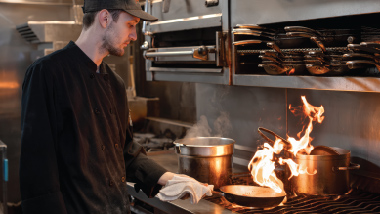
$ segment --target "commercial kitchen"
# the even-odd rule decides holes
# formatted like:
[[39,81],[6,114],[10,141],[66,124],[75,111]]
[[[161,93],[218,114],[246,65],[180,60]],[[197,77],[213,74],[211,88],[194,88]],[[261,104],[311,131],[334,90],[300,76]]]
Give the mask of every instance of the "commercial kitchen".
[[[123,57],[107,56],[104,60],[125,82],[133,124],[134,140],[144,147],[149,157],[170,171],[189,175],[201,181],[215,186],[214,195],[203,197],[198,204],[192,204],[188,200],[161,201],[157,197],[149,198],[142,192],[136,192],[133,183],[127,183],[132,213],[348,213],[380,213],[380,0],[191,0],[140,0],[141,7],[148,13],[158,18],[155,22],[140,22],[137,27],[138,39],[127,46]],[[68,42],[76,40],[82,30],[83,0],[0,0],[0,145],[1,175],[0,196],[2,213],[22,213],[20,205],[19,164],[21,141],[21,99],[22,85],[26,69],[34,61],[64,47]],[[258,193],[263,189],[269,193]]]

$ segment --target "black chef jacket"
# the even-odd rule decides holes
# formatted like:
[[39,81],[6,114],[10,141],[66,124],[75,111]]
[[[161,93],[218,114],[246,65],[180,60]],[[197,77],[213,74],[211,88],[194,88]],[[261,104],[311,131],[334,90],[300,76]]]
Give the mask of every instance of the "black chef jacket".
[[100,73],[96,72],[97,66],[72,40],[66,47],[36,61],[27,70],[23,84],[22,101],[22,127],[20,171],[20,182],[23,213],[54,214],[68,213],[79,214],[83,213],[96,214],[105,214],[129,213],[129,201],[127,195],[126,180],[137,183],[147,195],[153,196],[161,186],[157,185],[157,181],[166,170],[147,158],[146,153],[139,144],[133,143],[131,131],[125,86],[121,78],[104,63],[100,64]]

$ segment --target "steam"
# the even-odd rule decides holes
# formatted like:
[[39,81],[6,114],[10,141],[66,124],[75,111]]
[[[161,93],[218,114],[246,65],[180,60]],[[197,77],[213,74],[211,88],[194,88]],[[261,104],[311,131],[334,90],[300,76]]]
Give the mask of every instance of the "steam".
[[206,116],[202,115],[197,123],[187,131],[185,138],[204,137],[226,137],[232,130],[232,125],[229,118],[229,114],[226,112],[221,112],[221,115],[215,120],[213,126],[213,130],[209,125],[209,123]]

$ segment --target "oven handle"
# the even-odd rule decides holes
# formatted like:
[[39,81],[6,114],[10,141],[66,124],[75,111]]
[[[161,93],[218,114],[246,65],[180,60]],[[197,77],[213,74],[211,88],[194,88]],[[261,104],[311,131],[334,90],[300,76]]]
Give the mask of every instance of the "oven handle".
[[194,48],[193,50],[185,51],[180,51],[164,52],[146,52],[145,55],[146,58],[161,57],[180,56],[178,55],[185,56],[192,56],[194,53]]
[[[142,31],[144,35],[149,36],[153,35],[152,34],[152,33],[147,30],[147,22],[149,21],[143,21]],[[150,14],[151,0],[146,0],[145,5],[145,12],[149,14]]]
[[187,56],[191,56],[194,58],[206,61],[208,60],[208,53],[215,53],[215,47],[213,48],[208,48],[205,46],[201,46],[197,48],[193,48],[192,50],[183,51],[179,51],[159,52],[153,52],[145,51],[144,53],[144,57],[147,59],[157,57],[168,57]]

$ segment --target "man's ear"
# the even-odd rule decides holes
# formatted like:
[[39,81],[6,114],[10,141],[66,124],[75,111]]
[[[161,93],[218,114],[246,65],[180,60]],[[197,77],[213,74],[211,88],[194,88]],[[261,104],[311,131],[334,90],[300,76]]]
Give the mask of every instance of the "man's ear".
[[111,17],[109,13],[106,9],[104,9],[100,11],[98,15],[98,20],[100,25],[104,28],[106,28],[108,24],[111,20]]

